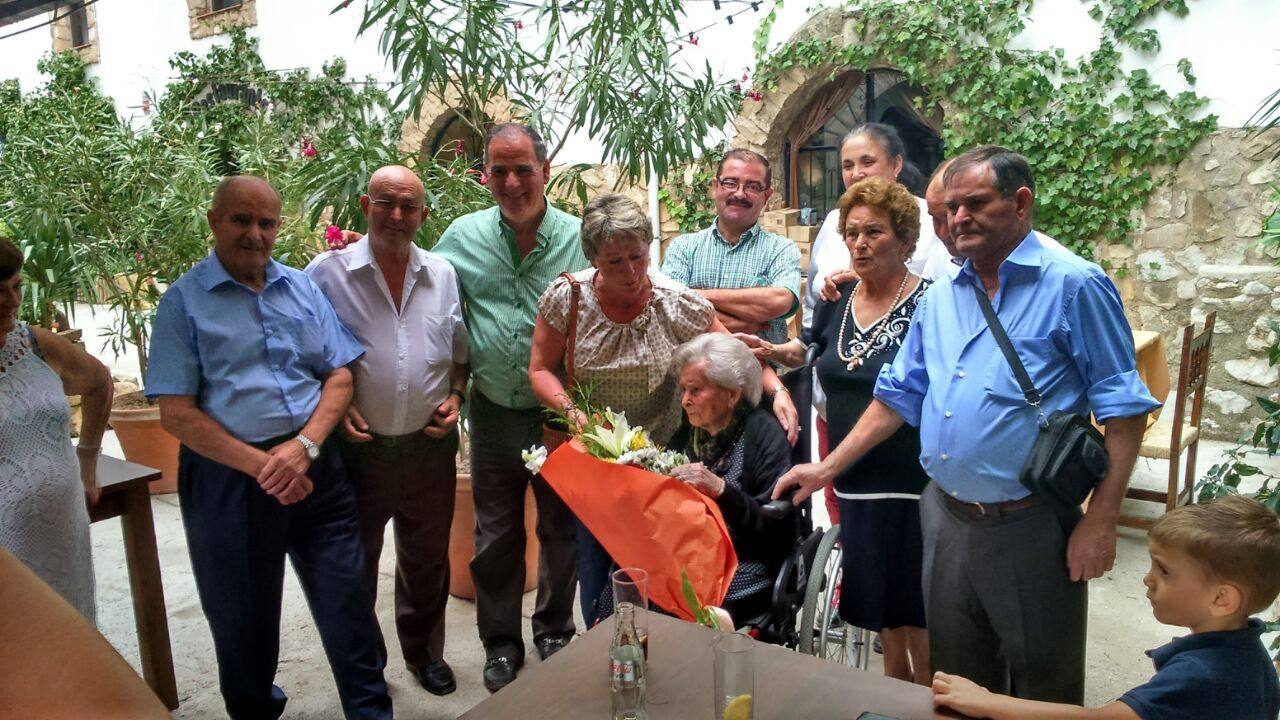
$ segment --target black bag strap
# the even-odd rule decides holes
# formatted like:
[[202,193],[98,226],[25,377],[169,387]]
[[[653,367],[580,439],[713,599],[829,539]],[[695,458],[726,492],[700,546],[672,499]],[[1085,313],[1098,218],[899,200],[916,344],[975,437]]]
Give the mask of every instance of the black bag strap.
[[1023,393],[1027,404],[1040,412],[1041,424],[1043,424],[1043,413],[1040,408],[1042,398],[1039,392],[1035,387],[1010,341],[990,302],[986,292],[975,281],[972,288],[990,330],[1002,352],[1008,362]]

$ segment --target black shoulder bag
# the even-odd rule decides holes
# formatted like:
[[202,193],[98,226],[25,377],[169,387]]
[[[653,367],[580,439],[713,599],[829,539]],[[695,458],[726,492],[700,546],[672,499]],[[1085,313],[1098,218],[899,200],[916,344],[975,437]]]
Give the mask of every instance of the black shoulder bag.
[[1086,416],[1057,410],[1046,417],[1041,407],[1041,395],[1034,386],[996,314],[985,291],[975,283],[973,290],[991,332],[1011,368],[1028,404],[1038,412],[1038,435],[1020,473],[1020,483],[1033,493],[1052,502],[1068,532],[1081,517],[1079,507],[1107,473],[1109,462],[1103,437]]

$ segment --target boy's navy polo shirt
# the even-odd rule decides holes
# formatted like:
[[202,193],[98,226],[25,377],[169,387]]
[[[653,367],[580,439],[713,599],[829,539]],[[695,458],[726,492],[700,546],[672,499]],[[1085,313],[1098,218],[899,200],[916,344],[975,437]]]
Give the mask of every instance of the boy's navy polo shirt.
[[1251,618],[1247,627],[1239,630],[1201,633],[1179,638],[1164,646],[1146,653],[1154,660],[1156,675],[1146,684],[1127,692],[1119,700],[1127,705],[1144,720],[1206,720],[1212,718],[1239,720],[1275,720],[1280,712],[1280,681],[1274,666],[1260,639],[1264,623]]

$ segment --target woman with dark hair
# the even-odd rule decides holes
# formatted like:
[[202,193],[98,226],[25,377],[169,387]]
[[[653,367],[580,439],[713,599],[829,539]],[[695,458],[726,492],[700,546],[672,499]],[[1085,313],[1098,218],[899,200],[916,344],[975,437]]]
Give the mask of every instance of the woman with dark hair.
[[[96,617],[87,507],[98,501],[97,459],[113,396],[112,378],[103,364],[58,335],[17,320],[22,298],[21,273],[24,257],[12,240],[0,237],[0,546],[12,553],[92,623]],[[78,445],[72,448],[68,395],[82,395],[83,422]]]

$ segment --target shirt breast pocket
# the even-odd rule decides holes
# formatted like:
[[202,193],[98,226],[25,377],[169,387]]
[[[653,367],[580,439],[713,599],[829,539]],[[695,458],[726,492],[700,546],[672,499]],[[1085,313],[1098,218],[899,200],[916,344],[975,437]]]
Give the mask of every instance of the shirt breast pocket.
[[[1008,405],[1022,405],[1026,402],[1025,395],[1009,362],[997,345],[995,354],[986,374],[985,389],[988,396],[997,404]],[[1040,385],[1046,376],[1046,370],[1053,361],[1056,351],[1051,337],[1011,337],[1010,341],[1032,382],[1040,390],[1044,390]]]
[[441,366],[448,367],[452,360],[453,355],[452,351],[454,319],[449,316],[442,316],[424,315],[422,319],[422,336],[424,352],[424,359],[429,366],[436,367]]
[[324,369],[324,342],[322,328],[317,320],[308,316],[289,318],[286,327],[289,335],[288,340],[287,350],[294,355],[298,364],[318,372]]

